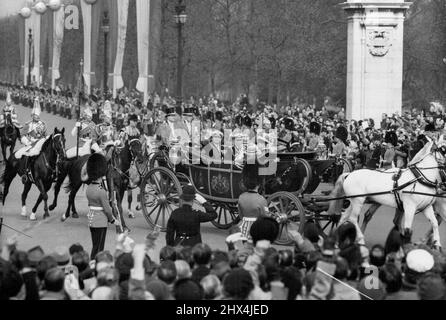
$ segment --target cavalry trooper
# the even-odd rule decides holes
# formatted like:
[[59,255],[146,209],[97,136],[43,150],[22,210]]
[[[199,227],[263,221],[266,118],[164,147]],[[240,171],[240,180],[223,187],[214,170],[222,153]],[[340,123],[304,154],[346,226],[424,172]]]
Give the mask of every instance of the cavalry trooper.
[[[92,142],[97,140],[96,126],[92,120],[93,115],[91,109],[87,107],[84,109],[81,122],[77,122],[71,133],[72,137],[77,137],[79,130],[79,149],[78,153],[79,157],[90,154],[92,147]],[[77,146],[72,148],[67,151],[67,158],[70,159],[76,157],[77,151]],[[100,152],[99,148],[96,143],[96,152]]]
[[34,106],[31,114],[32,120],[26,123],[23,132],[22,136],[21,141],[25,146],[18,150],[15,155],[16,159],[21,159],[22,156],[25,156],[25,161],[22,162],[23,166],[22,168],[24,173],[22,177],[22,182],[25,184],[28,180],[30,168],[31,167],[28,159],[39,155],[41,148],[46,140],[46,125],[40,118],[41,110],[38,97],[34,101]]
[[12,123],[12,124],[16,129],[18,138],[20,139],[20,131],[21,127],[17,119],[17,116],[15,108],[12,102],[11,95],[10,91],[7,94],[6,103],[5,107],[3,109],[2,114],[0,114],[0,136],[3,136],[3,131],[5,130],[6,122],[8,115],[10,116]]

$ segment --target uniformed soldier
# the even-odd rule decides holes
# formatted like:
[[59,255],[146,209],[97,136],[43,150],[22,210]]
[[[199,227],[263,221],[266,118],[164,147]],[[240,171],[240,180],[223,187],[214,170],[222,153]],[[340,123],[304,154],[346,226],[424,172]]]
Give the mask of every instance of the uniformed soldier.
[[[200,227],[201,223],[209,222],[217,218],[217,214],[213,206],[206,201],[201,195],[197,194],[195,188],[190,185],[183,186],[183,189],[180,198],[181,207],[173,211],[167,223],[166,244],[170,246],[189,246],[191,247],[202,242]],[[205,212],[193,209],[194,201],[195,199],[205,208]]]
[[34,105],[31,116],[32,116],[32,120],[26,123],[23,132],[22,136],[21,141],[25,146],[20,149],[14,154],[17,159],[21,159],[22,155],[26,157],[23,163],[23,168],[25,173],[22,177],[22,182],[26,183],[29,174],[30,166],[28,162],[30,162],[29,159],[40,154],[41,148],[46,140],[46,125],[40,118],[41,110],[38,97],[34,100]]
[[22,128],[18,121],[16,111],[11,98],[11,93],[7,91],[6,104],[2,110],[2,114],[0,114],[0,135],[3,135],[3,131],[5,130],[7,116],[8,117],[9,115],[12,122],[13,127],[14,126],[17,131],[17,135],[20,140],[20,129]]
[[[92,120],[93,114],[90,108],[84,108],[82,116],[82,120],[79,122],[77,122],[71,133],[71,135],[76,138],[79,130],[79,149],[78,153],[79,157],[86,155],[91,153],[92,146],[92,142],[97,140],[96,126]],[[67,151],[67,158],[70,159],[75,157],[77,153],[77,145]],[[95,152],[100,152],[100,150],[97,146]]]
[[107,162],[103,155],[98,154],[94,154],[87,160],[87,172],[89,180],[93,182],[87,187],[86,194],[89,208],[88,219],[89,226],[92,239],[92,244],[91,259],[94,259],[97,253],[104,250],[106,235],[108,224],[113,224],[117,226],[121,226],[120,222],[114,218],[112,209],[108,197],[108,192],[104,183],[107,167]]

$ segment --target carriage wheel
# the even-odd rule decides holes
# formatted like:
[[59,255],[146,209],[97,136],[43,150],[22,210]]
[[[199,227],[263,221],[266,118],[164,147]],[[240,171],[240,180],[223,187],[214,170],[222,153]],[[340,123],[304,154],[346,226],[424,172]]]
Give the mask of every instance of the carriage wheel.
[[333,231],[337,229],[339,223],[340,217],[340,215],[325,215],[317,214],[313,215],[312,213],[312,217],[309,217],[308,220],[314,220],[314,221],[319,227],[320,234],[324,239],[331,234],[332,234]]
[[302,233],[305,222],[305,211],[300,201],[294,194],[287,192],[282,191],[272,194],[268,199],[268,207],[269,211],[272,215],[279,223],[279,233],[278,237],[275,242],[275,244],[280,245],[289,245],[293,244],[293,240],[289,237],[288,232],[288,226],[290,222],[298,223],[299,228],[299,232]]
[[237,213],[237,211],[235,207],[228,204],[216,204],[215,207],[216,207],[217,217],[215,220],[211,221],[212,224],[219,229],[226,230],[239,223],[240,219]]
[[313,171],[310,164],[307,160],[298,158],[294,160],[296,161],[295,165],[299,164],[303,166],[305,169],[306,174],[302,178],[303,180],[301,186],[299,190],[293,191],[293,193],[299,194],[304,193],[307,189],[313,177]]
[[141,190],[141,207],[145,218],[151,227],[160,226],[161,231],[165,232],[167,228],[167,222],[172,212],[179,207],[179,197],[182,191],[180,183],[173,172],[168,169],[161,167],[159,167],[152,170],[145,176],[143,181],[140,186]]
[[172,169],[171,166],[168,156],[166,158],[166,154],[162,151],[158,151],[151,156],[149,164],[149,169],[152,170],[155,168],[160,167],[166,167],[170,169]]

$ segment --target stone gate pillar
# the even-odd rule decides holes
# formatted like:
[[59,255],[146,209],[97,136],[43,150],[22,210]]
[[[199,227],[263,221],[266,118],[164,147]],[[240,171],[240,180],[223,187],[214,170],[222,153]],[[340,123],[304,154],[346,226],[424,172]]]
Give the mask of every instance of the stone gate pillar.
[[341,5],[348,17],[348,46],[346,110],[348,119],[358,120],[371,118],[375,120],[375,126],[379,125],[383,113],[401,112],[402,106],[403,41],[403,37],[405,13],[411,4],[402,0],[349,0]]

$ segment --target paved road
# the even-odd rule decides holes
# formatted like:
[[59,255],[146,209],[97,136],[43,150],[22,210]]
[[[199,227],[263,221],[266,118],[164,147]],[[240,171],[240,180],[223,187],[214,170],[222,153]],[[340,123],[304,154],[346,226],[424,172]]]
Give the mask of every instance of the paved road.
[[[81,243],[88,252],[91,248],[90,237],[86,215],[88,211],[84,188],[79,191],[76,200],[77,209],[80,215],[80,219],[70,219],[63,223],[59,219],[65,210],[68,198],[62,190],[59,196],[58,206],[47,220],[42,220],[43,212],[43,205],[37,210],[38,221],[34,222],[24,219],[20,216],[21,206],[20,196],[23,188],[20,180],[17,176],[12,185],[4,207],[0,206],[0,215],[4,217],[5,223],[19,230],[25,230],[31,238],[24,236],[19,236],[19,247],[24,250],[31,248],[36,245],[41,245],[45,252],[50,252],[58,245],[68,246],[76,242]],[[367,244],[383,243],[390,229],[393,216],[392,210],[383,207],[376,213],[375,217],[370,223],[366,233]],[[75,138],[69,135],[76,121],[63,118],[43,112],[41,117],[47,124],[49,130],[53,131],[56,126],[60,128],[65,127],[68,148],[75,145]],[[227,231],[218,230],[209,223],[202,226],[203,241],[207,243],[213,248],[226,249],[224,240],[227,235]],[[150,228],[140,212],[136,212],[134,202],[133,209],[137,214],[136,219],[132,220],[126,219],[131,231],[131,237],[138,242],[143,242]],[[421,238],[427,230],[429,226],[424,216],[418,216],[415,220],[414,240]],[[30,117],[31,110],[17,105],[17,111],[20,123],[27,121]],[[34,185],[28,196],[27,205],[29,213],[38,196],[37,189]],[[107,235],[106,249],[113,250],[116,232],[111,226]],[[157,244],[153,257],[156,261],[159,250],[165,245],[165,238],[163,233]],[[3,240],[15,233],[3,226],[0,239]],[[443,238],[442,244],[446,246],[446,231],[444,225],[439,229]],[[50,204],[53,198],[53,190],[50,189]],[[126,199],[123,206],[127,208]],[[4,102],[0,102],[2,108]],[[20,147],[20,142],[16,148]]]

